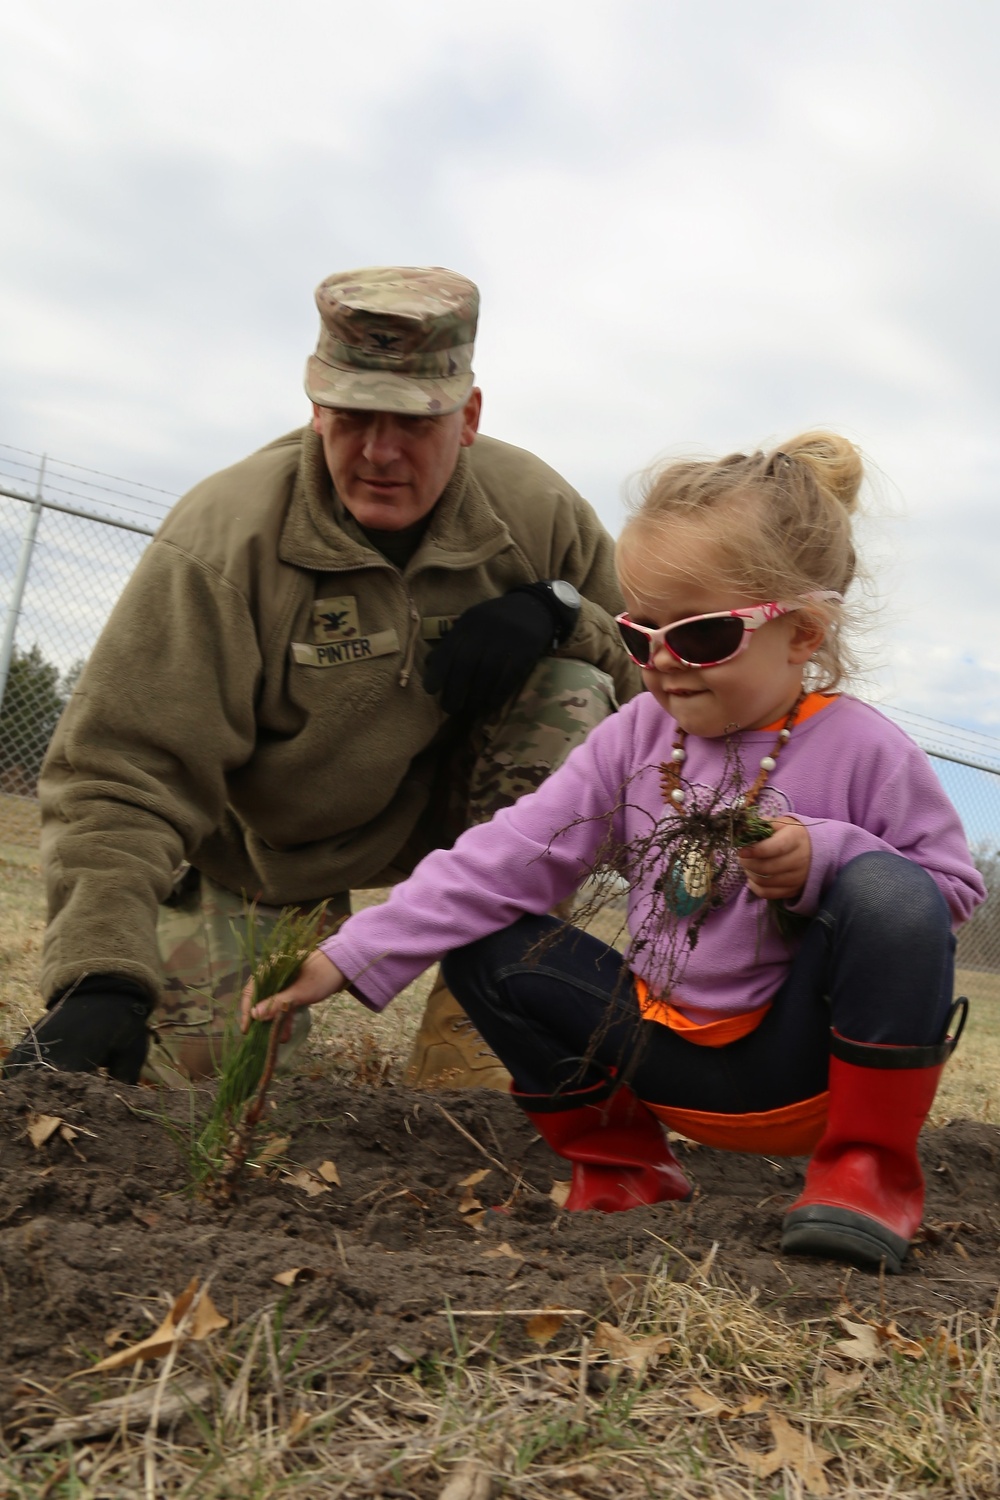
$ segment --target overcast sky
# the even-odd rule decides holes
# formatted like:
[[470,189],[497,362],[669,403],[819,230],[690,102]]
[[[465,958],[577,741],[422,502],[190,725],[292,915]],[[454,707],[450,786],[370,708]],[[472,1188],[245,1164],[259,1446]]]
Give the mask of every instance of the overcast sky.
[[484,294],[477,360],[487,432],[535,450],[579,487],[617,531],[622,480],[662,451],[727,452],[825,424],[859,442],[878,474],[872,554],[886,606],[873,631],[876,695],[935,717],[1000,733],[1000,657],[995,600],[1000,569],[997,279],[1000,262],[1000,8],[985,0],[790,0],[534,0],[524,3],[261,0],[137,0],[6,0],[0,27],[0,441],[178,490],[306,419],[301,368],[316,339],[313,287],[329,272],[375,263],[446,264],[475,278]]

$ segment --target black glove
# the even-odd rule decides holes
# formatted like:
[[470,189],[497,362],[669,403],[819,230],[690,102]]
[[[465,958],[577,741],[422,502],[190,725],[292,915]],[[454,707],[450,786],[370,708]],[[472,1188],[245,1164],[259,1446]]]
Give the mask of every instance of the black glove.
[[137,1083],[149,1043],[145,1024],[154,1005],[150,995],[137,984],[115,975],[90,975],[49,1003],[49,1013],[32,1027],[8,1055],[3,1066],[3,1077],[16,1078],[28,1070],[48,1064],[61,1071],[93,1072],[104,1067],[112,1077],[123,1083]]
[[521,688],[540,657],[568,637],[575,625],[580,606],[559,601],[547,581],[517,586],[504,595],[478,603],[466,610],[429,654],[422,682],[427,693],[440,693],[441,707],[447,714],[477,721],[495,712]]

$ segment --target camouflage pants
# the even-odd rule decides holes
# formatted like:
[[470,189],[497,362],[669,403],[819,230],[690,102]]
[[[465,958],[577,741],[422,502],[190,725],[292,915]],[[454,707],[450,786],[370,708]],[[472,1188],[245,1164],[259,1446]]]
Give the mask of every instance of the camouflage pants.
[[[493,718],[444,754],[427,813],[378,885],[398,882],[434,847],[448,847],[465,827],[488,820],[499,809],[539,786],[596,724],[617,707],[611,678],[586,662],[548,657],[538,663],[522,691]],[[245,899],[191,869],[180,881],[170,901],[159,909],[158,940],[165,986],[150,1021],[150,1050],[143,1078],[175,1087],[214,1074],[233,1035],[236,1003],[247,976],[237,934],[244,921]],[[325,931],[330,934],[350,915],[350,892],[329,893]],[[308,1034],[309,1012],[299,1011],[292,1040],[282,1048],[279,1064],[285,1068]],[[262,932],[272,927],[282,909],[257,904],[254,915]]]

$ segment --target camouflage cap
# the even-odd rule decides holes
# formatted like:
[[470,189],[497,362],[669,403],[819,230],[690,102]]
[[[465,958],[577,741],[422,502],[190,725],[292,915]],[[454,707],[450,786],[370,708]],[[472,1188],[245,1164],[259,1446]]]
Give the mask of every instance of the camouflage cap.
[[316,353],[306,362],[305,389],[311,400],[319,405],[423,415],[443,415],[462,407],[473,389],[472,358],[480,295],[474,283],[454,272],[439,267],[378,267],[337,274],[324,280],[314,293],[322,322]]

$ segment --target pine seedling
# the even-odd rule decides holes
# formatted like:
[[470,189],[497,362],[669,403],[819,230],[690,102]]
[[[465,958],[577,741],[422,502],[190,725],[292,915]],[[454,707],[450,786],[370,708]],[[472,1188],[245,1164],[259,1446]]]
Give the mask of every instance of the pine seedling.
[[[196,1154],[211,1193],[224,1200],[231,1197],[249,1153],[253,1132],[263,1113],[267,1091],[274,1073],[283,1016],[270,1022],[251,1020],[247,1033],[238,1038],[223,1061],[214,1107],[197,1141]],[[307,913],[288,907],[263,937],[259,930],[254,906],[248,907],[239,939],[244,960],[253,982],[253,1004],[278,994],[294,980],[302,963],[320,939],[326,907],[324,902]]]

